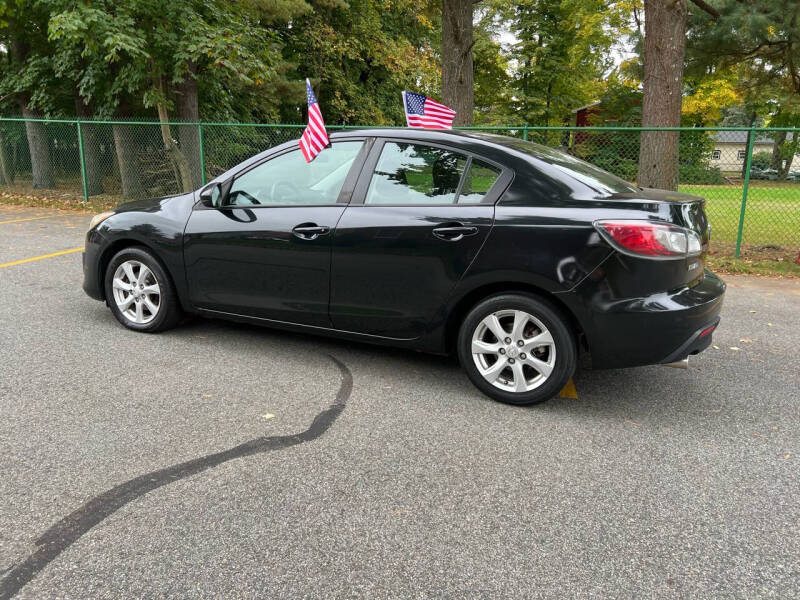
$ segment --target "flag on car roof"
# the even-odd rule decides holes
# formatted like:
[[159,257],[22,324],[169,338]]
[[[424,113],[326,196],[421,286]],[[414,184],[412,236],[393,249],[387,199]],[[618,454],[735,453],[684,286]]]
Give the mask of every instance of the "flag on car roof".
[[402,92],[405,113],[408,127],[434,129],[451,129],[456,111],[423,95],[405,91]]
[[312,88],[309,79],[306,79],[307,89],[308,111],[308,123],[299,141],[299,145],[304,156],[307,162],[311,162],[322,150],[329,145],[329,140],[319,105]]

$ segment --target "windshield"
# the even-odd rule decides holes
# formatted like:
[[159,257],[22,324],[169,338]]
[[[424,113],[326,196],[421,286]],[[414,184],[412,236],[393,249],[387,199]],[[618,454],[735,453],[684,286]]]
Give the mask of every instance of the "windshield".
[[611,194],[616,193],[622,193],[635,192],[639,190],[635,185],[620,178],[589,163],[573,156],[562,150],[553,148],[530,142],[506,137],[493,136],[493,142],[498,138],[502,139],[501,144],[520,151],[549,164],[555,167],[595,190]]

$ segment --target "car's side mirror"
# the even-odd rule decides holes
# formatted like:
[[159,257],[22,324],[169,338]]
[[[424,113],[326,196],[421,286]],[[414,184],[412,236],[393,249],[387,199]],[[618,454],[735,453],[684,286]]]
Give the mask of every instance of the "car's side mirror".
[[215,183],[203,189],[200,193],[200,201],[206,206],[212,208],[218,208],[221,206],[222,196],[222,187],[220,183]]

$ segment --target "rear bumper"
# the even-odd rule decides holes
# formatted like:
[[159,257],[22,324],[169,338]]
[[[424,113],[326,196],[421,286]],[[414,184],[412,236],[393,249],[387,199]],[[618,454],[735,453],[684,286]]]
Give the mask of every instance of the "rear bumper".
[[582,324],[592,358],[594,368],[617,368],[674,362],[702,351],[711,344],[713,331],[703,332],[718,323],[726,286],[716,275],[706,269],[702,278],[689,286],[644,297],[630,298],[616,298],[610,288],[589,281],[570,294],[559,295],[577,315]]
[[680,361],[691,355],[695,355],[701,352],[711,345],[713,332],[719,324],[720,318],[717,318],[713,323],[700,329],[695,332],[678,348],[660,362],[662,364],[670,363]]

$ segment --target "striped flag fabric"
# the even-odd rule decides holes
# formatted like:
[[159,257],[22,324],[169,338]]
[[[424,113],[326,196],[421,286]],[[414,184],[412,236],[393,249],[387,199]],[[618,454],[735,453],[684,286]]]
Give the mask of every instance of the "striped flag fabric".
[[329,140],[319,105],[312,88],[309,79],[306,79],[307,89],[308,113],[308,123],[299,141],[299,145],[305,159],[310,163],[323,149],[329,145]]
[[456,112],[452,109],[425,96],[411,92],[403,91],[402,93],[407,125],[410,127],[432,129],[451,129]]

